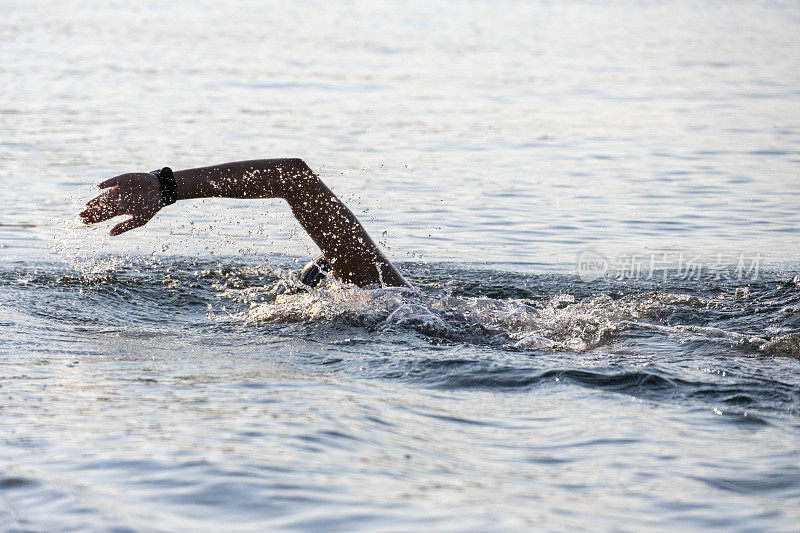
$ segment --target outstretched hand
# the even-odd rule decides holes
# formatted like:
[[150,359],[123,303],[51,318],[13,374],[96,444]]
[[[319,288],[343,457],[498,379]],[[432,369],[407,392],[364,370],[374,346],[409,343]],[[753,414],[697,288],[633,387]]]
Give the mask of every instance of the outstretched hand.
[[159,182],[155,175],[148,173],[126,173],[100,183],[98,188],[108,189],[87,203],[86,209],[79,213],[84,224],[91,224],[104,221],[122,215],[132,215],[130,218],[114,226],[110,232],[110,236],[116,236],[145,224],[165,205],[161,196]]

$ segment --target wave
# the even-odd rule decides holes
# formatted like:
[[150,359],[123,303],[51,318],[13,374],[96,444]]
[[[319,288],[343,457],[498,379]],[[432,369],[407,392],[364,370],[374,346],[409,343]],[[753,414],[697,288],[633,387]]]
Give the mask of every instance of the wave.
[[730,347],[738,354],[800,357],[800,280],[780,278],[736,286],[690,283],[645,290],[628,282],[600,285],[584,284],[565,274],[530,275],[430,265],[420,267],[404,266],[417,288],[360,289],[329,280],[312,290],[299,285],[293,270],[271,264],[243,265],[180,259],[121,263],[117,261],[92,262],[87,268],[73,269],[43,265],[36,270],[3,269],[0,273],[0,287],[17,310],[45,319],[62,319],[101,326],[118,322],[118,316],[146,325],[164,323],[162,313],[186,326],[202,328],[207,317],[266,324],[291,324],[319,328],[356,327],[375,332],[414,332],[429,342],[458,342],[496,346],[503,349],[586,352],[628,339],[665,337],[679,342]]
[[377,331],[404,329],[440,339],[463,340],[526,350],[564,350],[583,352],[614,343],[626,332],[642,330],[689,339],[698,339],[737,347],[746,353],[800,357],[800,333],[791,333],[774,337],[742,333],[708,325],[671,323],[676,318],[696,317],[706,311],[719,312],[721,300],[659,291],[630,294],[617,298],[607,295],[576,299],[574,295],[560,293],[543,299],[479,297],[447,294],[442,292],[402,289],[358,289],[331,280],[317,289],[284,292],[276,295],[273,301],[252,304],[246,316],[252,321],[280,323],[301,322],[344,323]]

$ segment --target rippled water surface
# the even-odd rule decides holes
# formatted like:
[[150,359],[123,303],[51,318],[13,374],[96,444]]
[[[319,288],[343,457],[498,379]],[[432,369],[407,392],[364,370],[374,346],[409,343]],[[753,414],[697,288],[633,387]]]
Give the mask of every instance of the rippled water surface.
[[[500,2],[108,2],[4,2],[0,26],[0,372],[0,531],[521,530],[796,530],[800,521],[800,81],[800,10],[795,2]],[[312,291],[299,290],[293,276],[316,250],[280,201],[199,200],[171,206],[143,228],[112,240],[107,227],[80,228],[74,215],[101,179],[126,171],[282,156],[302,156],[354,211],[413,283],[415,289],[354,289],[331,281]]]

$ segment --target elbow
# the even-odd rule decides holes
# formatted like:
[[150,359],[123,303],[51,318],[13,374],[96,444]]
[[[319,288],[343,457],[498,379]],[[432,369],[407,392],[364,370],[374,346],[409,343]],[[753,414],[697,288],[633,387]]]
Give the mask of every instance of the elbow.
[[300,158],[289,158],[285,161],[295,170],[301,175],[312,175],[314,174],[310,167]]
[[311,188],[315,186],[320,182],[319,178],[304,160],[296,158],[289,159],[291,169],[295,179],[295,182],[304,188]]
[[292,204],[294,199],[300,198],[307,199],[312,192],[317,191],[321,182],[318,177],[308,165],[301,158],[288,158],[281,161],[281,165],[283,169],[285,198]]
[[299,158],[290,158],[285,161],[294,178],[294,181],[304,187],[307,187],[318,180],[317,176],[309,166],[305,162],[305,161]]

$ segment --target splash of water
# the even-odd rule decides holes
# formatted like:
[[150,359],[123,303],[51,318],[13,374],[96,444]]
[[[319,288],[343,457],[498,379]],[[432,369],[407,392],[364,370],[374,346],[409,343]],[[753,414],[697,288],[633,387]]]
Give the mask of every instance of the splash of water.
[[641,328],[667,335],[676,335],[737,346],[749,353],[798,356],[799,334],[789,334],[774,339],[728,331],[716,327],[667,323],[676,314],[713,308],[720,304],[716,300],[659,291],[628,295],[617,299],[604,295],[578,300],[571,294],[558,294],[542,300],[513,298],[499,299],[485,297],[455,296],[444,293],[404,289],[360,289],[331,280],[316,289],[280,292],[270,301],[251,302],[247,316],[250,320],[264,322],[342,322],[376,331],[403,329],[412,330],[430,337],[503,345],[510,348],[529,350],[566,350],[582,352],[615,342],[624,333],[636,328]]

